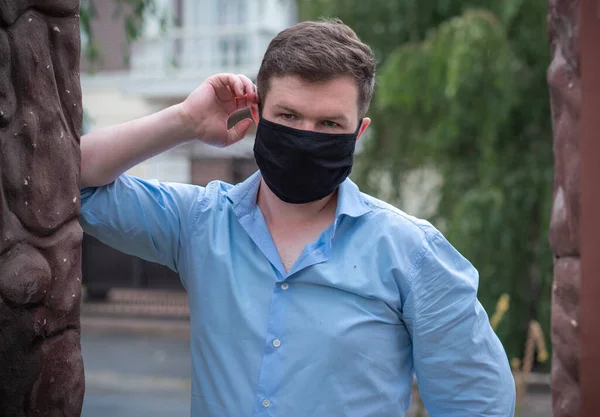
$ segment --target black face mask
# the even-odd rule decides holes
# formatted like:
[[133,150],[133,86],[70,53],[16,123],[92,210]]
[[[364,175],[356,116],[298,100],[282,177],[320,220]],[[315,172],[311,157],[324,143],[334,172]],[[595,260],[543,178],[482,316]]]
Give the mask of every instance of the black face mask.
[[261,118],[257,128],[254,150],[255,159],[265,182],[274,194],[284,202],[295,204],[302,204],[312,202],[324,198],[332,193],[347,178],[351,171],[353,163],[355,146],[359,130],[349,134],[332,134],[300,130],[277,124]]

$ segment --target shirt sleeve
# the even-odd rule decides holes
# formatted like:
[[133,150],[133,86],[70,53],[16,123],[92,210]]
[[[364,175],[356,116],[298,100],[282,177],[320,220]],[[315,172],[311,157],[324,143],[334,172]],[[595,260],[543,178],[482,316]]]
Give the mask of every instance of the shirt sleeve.
[[475,268],[438,232],[426,243],[412,280],[412,286],[404,306],[405,320],[413,341],[413,360],[421,397],[431,417],[454,417],[473,416],[484,417],[499,416],[506,417],[514,415],[516,397],[514,380],[504,348],[491,327],[487,314],[477,298],[478,274]]
[[81,189],[81,211],[80,222],[84,231],[106,244],[122,252],[139,257],[145,260],[162,264],[178,273],[178,266],[180,242],[184,231],[191,227],[193,222],[193,209],[196,202],[203,198],[205,189],[198,186],[144,180],[124,174],[111,184],[100,187],[87,187]]

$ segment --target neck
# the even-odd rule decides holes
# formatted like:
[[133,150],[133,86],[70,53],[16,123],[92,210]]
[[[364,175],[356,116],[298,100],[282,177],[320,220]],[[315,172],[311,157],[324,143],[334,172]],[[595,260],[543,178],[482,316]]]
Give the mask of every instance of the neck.
[[300,225],[309,223],[325,216],[335,218],[335,214],[337,206],[337,191],[326,197],[317,201],[304,204],[293,204],[287,203],[279,199],[268,187],[262,178],[257,198],[257,203],[262,212],[267,224],[275,226],[292,225]]

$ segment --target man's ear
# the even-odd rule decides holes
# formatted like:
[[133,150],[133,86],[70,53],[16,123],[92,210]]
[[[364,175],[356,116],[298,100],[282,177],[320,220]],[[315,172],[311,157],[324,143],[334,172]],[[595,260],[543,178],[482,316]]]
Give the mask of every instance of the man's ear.
[[357,140],[361,137],[365,130],[367,129],[371,122],[371,119],[366,117],[364,118],[363,118],[360,126],[359,129],[357,137]]
[[258,104],[253,104],[250,106],[250,110],[252,117],[252,118],[255,124],[258,125],[260,118],[260,114],[258,106]]

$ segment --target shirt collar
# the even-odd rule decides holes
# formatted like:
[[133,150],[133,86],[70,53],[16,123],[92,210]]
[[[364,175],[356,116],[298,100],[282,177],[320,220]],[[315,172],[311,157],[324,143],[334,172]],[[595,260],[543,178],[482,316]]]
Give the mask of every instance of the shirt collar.
[[[336,220],[344,215],[352,217],[359,217],[373,210],[366,200],[356,184],[348,178],[338,187],[338,205],[336,211]],[[241,217],[249,213],[256,205],[256,198],[261,180],[261,175],[259,170],[243,182],[232,187],[227,193],[227,197],[232,204],[236,216]]]
[[338,188],[338,205],[336,211],[336,219],[344,215],[352,217],[359,217],[372,211],[372,208],[365,199],[363,194],[360,191],[358,187],[351,179],[347,178]]
[[256,205],[256,199],[261,179],[260,171],[257,171],[244,181],[236,185],[229,189],[226,195],[229,201],[232,203],[234,212],[238,218],[248,214]]

